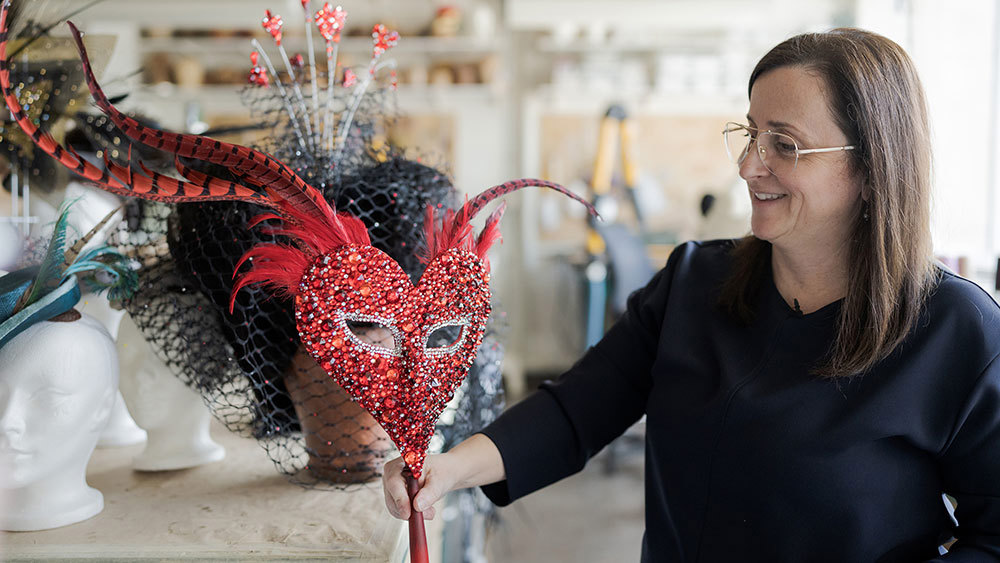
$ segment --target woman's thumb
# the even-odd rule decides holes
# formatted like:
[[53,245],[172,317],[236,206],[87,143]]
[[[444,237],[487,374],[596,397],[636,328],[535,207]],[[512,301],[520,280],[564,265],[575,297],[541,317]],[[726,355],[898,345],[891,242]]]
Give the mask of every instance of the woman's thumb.
[[431,507],[443,494],[436,480],[427,479],[424,485],[414,498],[413,506],[418,512],[422,512]]

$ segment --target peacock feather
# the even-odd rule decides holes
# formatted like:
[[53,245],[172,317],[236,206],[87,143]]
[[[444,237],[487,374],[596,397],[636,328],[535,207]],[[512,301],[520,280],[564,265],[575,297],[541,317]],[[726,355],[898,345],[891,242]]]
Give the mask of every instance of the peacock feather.
[[67,277],[75,275],[80,278],[84,287],[96,293],[108,290],[108,299],[115,300],[130,297],[138,287],[138,277],[128,258],[108,246],[102,246],[83,252],[84,247],[119,210],[119,207],[109,213],[87,233],[66,250],[68,219],[72,202],[63,205],[53,226],[53,231],[44,257],[30,283],[25,286],[8,316],[15,314],[38,301],[60,286]]
[[33,304],[59,286],[63,278],[65,244],[70,204],[68,203],[62,206],[53,227],[53,231],[44,257],[39,266],[38,273],[19,298],[13,309],[14,314]]

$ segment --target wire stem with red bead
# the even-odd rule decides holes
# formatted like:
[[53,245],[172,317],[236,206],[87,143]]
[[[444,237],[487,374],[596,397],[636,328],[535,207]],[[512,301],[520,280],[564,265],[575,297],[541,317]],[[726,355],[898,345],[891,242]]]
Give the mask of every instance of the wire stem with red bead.
[[347,139],[353,119],[360,105],[367,88],[375,77],[377,70],[381,68],[378,64],[379,58],[390,48],[397,44],[399,36],[398,32],[389,30],[382,24],[375,24],[372,34],[373,42],[373,54],[365,78],[355,89],[349,108],[342,117],[341,122],[338,127],[338,138],[334,149],[339,152],[343,149]]
[[315,50],[313,40],[311,23],[313,21],[310,8],[310,0],[302,0],[302,4],[305,14],[305,26],[307,38],[308,54],[312,91],[312,98],[314,126],[316,133],[317,142],[321,135],[321,130],[319,118],[318,83],[317,85],[316,71]]
[[250,41],[255,50],[263,60],[268,71],[272,77],[286,108],[290,121],[299,143],[304,148],[308,148],[304,137],[298,123],[298,118],[292,105],[291,100],[280,79],[274,67],[262,46],[256,38]]
[[[310,145],[314,145],[315,141],[313,137],[312,130],[308,116],[308,111],[306,107],[304,97],[299,86],[293,66],[282,43],[282,32],[283,22],[280,16],[276,14],[272,14],[271,10],[265,10],[265,16],[262,21],[262,27],[271,35],[275,42],[286,68],[294,92],[298,103],[301,110],[302,120]],[[278,77],[275,72],[276,83]]]
[[336,80],[336,64],[340,39],[346,20],[347,13],[339,6],[332,10],[329,3],[324,3],[322,9],[316,12],[314,20],[317,27],[326,42],[327,64],[327,92],[326,109],[324,117],[323,146],[329,151],[333,151],[334,96],[333,91]]

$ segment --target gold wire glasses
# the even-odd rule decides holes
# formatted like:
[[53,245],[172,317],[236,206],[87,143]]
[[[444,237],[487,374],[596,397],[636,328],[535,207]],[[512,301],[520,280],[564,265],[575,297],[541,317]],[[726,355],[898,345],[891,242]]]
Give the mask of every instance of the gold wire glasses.
[[751,144],[756,143],[759,158],[768,171],[777,176],[795,169],[800,155],[816,153],[822,153],[853,150],[856,146],[848,145],[835,147],[804,149],[800,149],[795,139],[786,134],[768,130],[763,131],[753,127],[729,121],[722,132],[727,153],[731,161],[740,166],[749,154]]

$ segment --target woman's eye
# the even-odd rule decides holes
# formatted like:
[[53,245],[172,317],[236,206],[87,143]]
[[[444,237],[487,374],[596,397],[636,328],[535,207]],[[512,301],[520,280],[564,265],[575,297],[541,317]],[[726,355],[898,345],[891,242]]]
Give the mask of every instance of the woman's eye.
[[778,141],[775,146],[782,155],[793,155],[796,151],[795,145],[790,143]]

